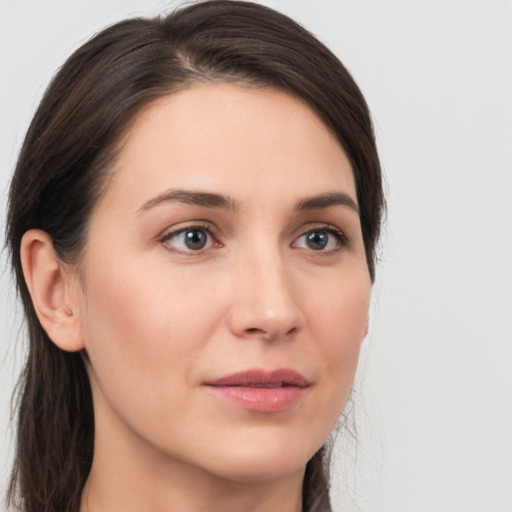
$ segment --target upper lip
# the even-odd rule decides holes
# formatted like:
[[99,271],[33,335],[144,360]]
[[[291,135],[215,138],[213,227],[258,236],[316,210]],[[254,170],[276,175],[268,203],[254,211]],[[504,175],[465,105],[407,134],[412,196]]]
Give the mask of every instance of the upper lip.
[[256,369],[235,373],[218,379],[204,382],[205,385],[214,386],[233,386],[273,388],[288,386],[307,387],[310,383],[305,377],[295,370],[283,368],[271,371]]

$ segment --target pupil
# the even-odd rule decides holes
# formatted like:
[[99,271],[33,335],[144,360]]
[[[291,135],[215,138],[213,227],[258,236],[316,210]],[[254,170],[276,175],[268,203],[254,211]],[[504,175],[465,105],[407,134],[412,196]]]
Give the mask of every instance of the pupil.
[[324,232],[310,232],[307,236],[307,243],[310,248],[314,250],[319,250],[323,249],[327,245],[328,239],[328,235]]
[[185,242],[186,246],[190,249],[200,250],[205,246],[207,238],[205,232],[198,230],[192,230],[186,232],[185,237]]

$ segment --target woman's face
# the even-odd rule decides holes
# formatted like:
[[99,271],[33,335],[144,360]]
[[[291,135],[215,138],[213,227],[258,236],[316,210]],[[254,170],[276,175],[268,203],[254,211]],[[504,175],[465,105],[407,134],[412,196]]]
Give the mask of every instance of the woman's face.
[[338,143],[309,107],[285,93],[231,84],[207,84],[158,100],[138,116],[123,141],[110,184],[92,214],[88,241],[77,281],[80,291],[80,322],[93,390],[96,427],[96,458],[102,450],[112,456],[121,453],[141,466],[178,467],[241,482],[266,481],[298,474],[327,438],[343,408],[352,384],[361,343],[367,330],[371,284],[366,263],[351,167]]

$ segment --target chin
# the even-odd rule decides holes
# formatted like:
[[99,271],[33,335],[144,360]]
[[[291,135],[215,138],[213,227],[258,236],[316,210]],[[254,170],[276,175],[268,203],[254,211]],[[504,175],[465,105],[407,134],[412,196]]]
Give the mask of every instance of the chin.
[[240,483],[266,483],[292,477],[296,475],[302,475],[309,460],[318,449],[305,450],[303,446],[283,446],[284,442],[274,448],[267,442],[265,448],[259,447],[240,449],[232,449],[228,456],[225,455],[217,460],[216,468],[212,470],[221,478]]
[[299,464],[288,461],[282,461],[278,464],[275,464],[275,461],[267,460],[260,464],[254,461],[226,468],[217,472],[217,476],[221,477],[222,479],[234,482],[248,484],[258,484],[269,483],[287,479],[297,475],[303,475],[307,462]]

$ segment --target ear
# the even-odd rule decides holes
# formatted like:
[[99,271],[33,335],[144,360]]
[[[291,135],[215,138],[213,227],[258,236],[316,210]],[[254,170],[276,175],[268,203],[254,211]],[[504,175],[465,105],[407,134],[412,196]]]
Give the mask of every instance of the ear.
[[49,235],[43,231],[34,229],[26,232],[22,238],[20,255],[25,280],[39,321],[49,337],[57,346],[66,351],[77,351],[84,348],[83,337],[80,328],[78,294],[78,279],[76,275],[65,270],[65,266],[55,252],[52,241]]

